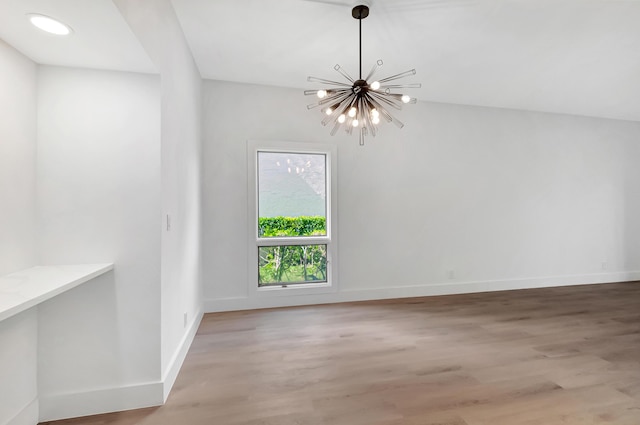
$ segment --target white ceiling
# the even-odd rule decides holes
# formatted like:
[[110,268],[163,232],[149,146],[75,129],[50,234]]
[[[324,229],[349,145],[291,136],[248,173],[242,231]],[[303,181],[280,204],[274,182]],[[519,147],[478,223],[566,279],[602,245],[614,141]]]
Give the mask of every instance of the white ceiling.
[[[421,100],[563,113],[640,121],[640,0],[372,0],[370,17],[363,21],[363,71],[365,75],[377,58],[385,61],[380,77],[415,68],[418,76],[406,81],[422,82],[424,88],[410,92]],[[308,75],[337,80],[343,78],[332,69],[337,62],[353,75],[358,73],[358,22],[351,17],[352,0],[327,0],[331,4],[308,0],[172,0],[176,12],[203,78],[303,88],[317,87],[305,81]],[[111,0],[0,0],[0,37],[39,63],[143,72],[153,72],[153,66]],[[38,12],[60,18],[74,28],[75,34],[67,42],[40,34],[30,27],[24,16],[28,12]]]
[[[0,38],[37,63],[63,66],[102,69],[123,70],[136,72],[155,73],[156,69],[117,8],[111,0],[0,0]],[[38,13],[55,18],[72,27],[74,32],[72,36],[64,37],[50,35],[39,30],[31,25],[27,17],[27,13]]]

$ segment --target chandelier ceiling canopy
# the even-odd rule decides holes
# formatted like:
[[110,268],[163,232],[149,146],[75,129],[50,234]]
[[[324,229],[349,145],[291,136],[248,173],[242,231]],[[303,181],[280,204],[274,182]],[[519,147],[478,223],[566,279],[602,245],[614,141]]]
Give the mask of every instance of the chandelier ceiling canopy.
[[352,10],[352,16],[359,21],[359,78],[354,80],[339,64],[333,68],[349,82],[340,82],[314,77],[308,77],[309,82],[324,84],[330,87],[313,90],[306,90],[304,95],[317,96],[318,101],[308,105],[308,109],[320,108],[325,115],[321,122],[323,126],[332,125],[331,135],[335,135],[340,128],[344,128],[348,134],[353,134],[354,130],[360,133],[360,145],[364,144],[364,138],[370,134],[375,137],[378,125],[383,121],[394,123],[397,127],[401,128],[405,125],[389,112],[387,108],[401,110],[404,104],[410,103],[415,104],[417,100],[409,95],[396,92],[402,89],[421,88],[421,83],[398,84],[392,81],[417,74],[415,69],[380,79],[374,79],[375,74],[383,64],[382,60],[377,61],[364,79],[362,75],[362,22],[369,14],[369,7],[365,5],[357,5]]

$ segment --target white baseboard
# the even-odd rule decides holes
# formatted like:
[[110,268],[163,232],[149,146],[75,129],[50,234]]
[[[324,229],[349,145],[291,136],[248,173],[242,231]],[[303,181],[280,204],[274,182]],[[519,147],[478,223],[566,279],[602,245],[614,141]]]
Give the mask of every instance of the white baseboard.
[[38,399],[34,399],[15,416],[6,423],[6,425],[34,425],[38,423],[39,411],[39,404]]
[[[136,409],[161,405],[165,402],[176,379],[196,333],[203,316],[202,311],[197,314],[188,331],[185,335],[171,360],[167,369],[163,376],[161,381],[145,383],[123,387],[118,387],[71,393],[41,396],[39,400],[39,418],[41,422]],[[38,423],[38,414],[36,409],[35,420],[30,422],[11,422],[7,425],[34,425]]]
[[173,386],[184,361],[202,320],[203,314],[201,309],[196,315],[189,329],[182,339],[169,364],[162,378],[163,386],[163,402],[166,401]]
[[[163,386],[161,382],[153,382],[123,387],[119,387],[72,393],[43,396],[39,398],[39,421],[47,421],[77,417],[162,405],[164,400],[163,395]],[[32,425],[38,422],[33,422]]]
[[640,271],[621,272],[558,276],[484,281],[451,282],[381,288],[376,288],[353,290],[342,290],[334,293],[302,296],[288,296],[261,298],[257,297],[243,297],[212,299],[205,300],[204,304],[206,313],[215,312],[256,309],[331,303],[385,299],[458,294],[551,287],[622,282],[640,280]]

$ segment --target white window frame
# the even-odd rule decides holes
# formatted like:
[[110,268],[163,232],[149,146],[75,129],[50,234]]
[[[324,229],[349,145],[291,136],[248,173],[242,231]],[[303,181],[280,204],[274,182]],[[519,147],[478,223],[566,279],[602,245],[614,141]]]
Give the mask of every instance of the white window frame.
[[[248,242],[248,292],[250,296],[264,297],[290,295],[309,295],[336,292],[338,288],[337,269],[337,253],[338,249],[337,238],[337,147],[333,145],[297,142],[275,141],[264,141],[248,140],[247,145],[248,185]],[[258,234],[258,165],[257,158],[259,152],[267,152],[305,154],[323,154],[326,158],[325,168],[326,184],[326,236],[285,237],[271,238],[260,238]],[[313,283],[289,284],[283,287],[279,285],[258,287],[258,250],[260,246],[303,245],[315,245],[317,244],[327,245],[327,282]]]

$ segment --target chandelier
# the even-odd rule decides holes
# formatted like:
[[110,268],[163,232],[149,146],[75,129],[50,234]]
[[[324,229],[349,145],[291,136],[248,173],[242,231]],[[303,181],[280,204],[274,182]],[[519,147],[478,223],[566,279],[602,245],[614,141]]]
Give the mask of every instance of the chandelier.
[[332,87],[316,90],[305,90],[305,95],[317,96],[320,100],[307,106],[308,110],[320,107],[325,116],[321,122],[323,126],[333,125],[330,135],[335,135],[342,126],[350,136],[354,131],[359,131],[360,137],[360,145],[364,145],[365,136],[371,135],[375,137],[377,132],[377,127],[383,120],[394,124],[401,129],[405,125],[391,114],[387,108],[401,110],[403,105],[408,103],[415,104],[418,100],[406,94],[396,93],[398,89],[415,88],[421,88],[421,83],[401,84],[391,83],[401,78],[416,75],[416,70],[412,69],[402,73],[375,80],[373,78],[378,69],[383,65],[383,60],[378,60],[366,77],[362,78],[362,22],[369,14],[369,8],[365,5],[358,5],[352,9],[352,16],[359,21],[359,78],[355,81],[339,64],[333,68],[350,83],[339,82],[313,77],[308,77],[309,82],[325,84]]

